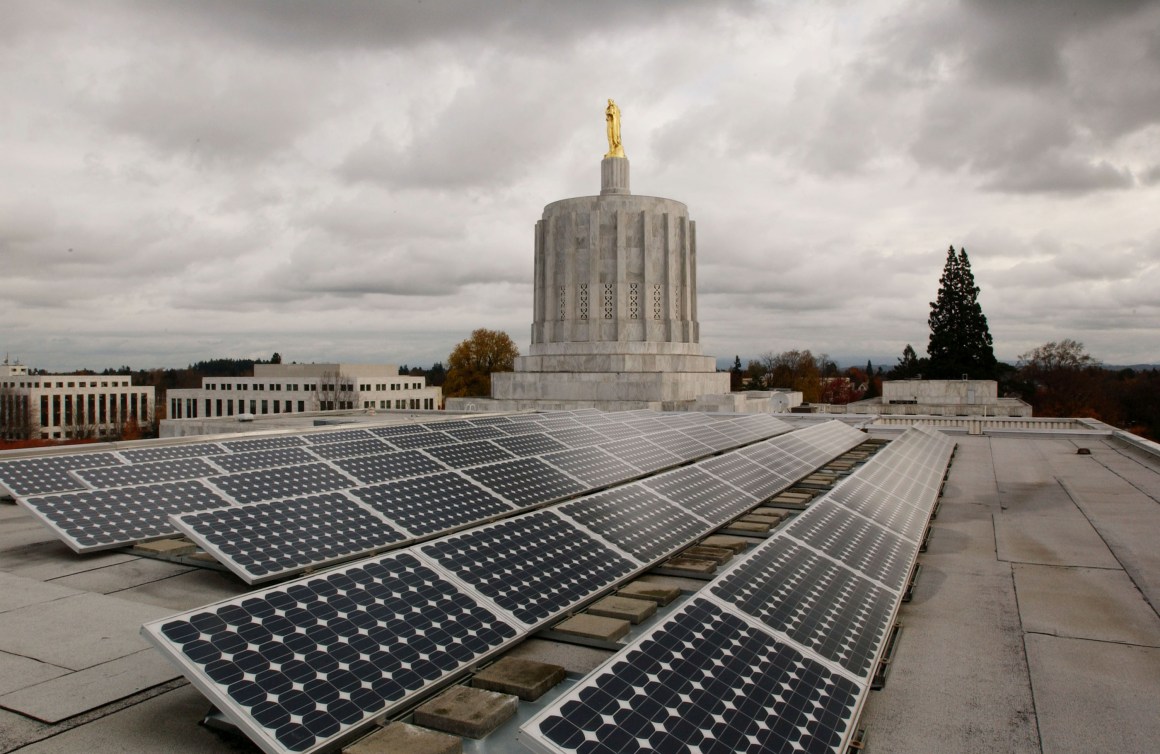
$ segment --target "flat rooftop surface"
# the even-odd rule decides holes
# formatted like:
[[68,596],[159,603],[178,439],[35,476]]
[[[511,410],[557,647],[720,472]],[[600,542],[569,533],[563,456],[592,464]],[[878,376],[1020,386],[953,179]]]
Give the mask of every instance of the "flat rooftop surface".
[[[959,445],[912,600],[899,614],[903,625],[885,689],[871,693],[862,720],[870,752],[1147,751],[1160,739],[1160,480],[1160,460],[1106,437],[1024,436],[955,436]],[[226,573],[113,552],[76,556],[19,506],[0,502],[0,752],[257,752],[247,740],[226,737],[198,724],[209,708],[205,699],[137,635],[141,623],[248,591],[244,584]],[[514,733],[523,712],[483,742],[469,744],[470,751],[520,751]],[[537,656],[576,653],[577,649],[535,639]]]

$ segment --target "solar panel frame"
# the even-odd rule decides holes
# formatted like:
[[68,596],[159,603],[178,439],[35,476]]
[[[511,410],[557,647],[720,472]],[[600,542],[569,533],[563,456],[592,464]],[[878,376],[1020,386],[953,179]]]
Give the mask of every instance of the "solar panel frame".
[[329,463],[317,462],[303,465],[255,470],[211,477],[205,479],[230,499],[240,504],[254,503],[345,489],[355,486],[355,482]]
[[712,531],[713,525],[700,517],[668,501],[651,490],[638,484],[629,484],[594,494],[560,505],[555,509],[558,513],[643,563],[655,563],[688,546],[690,542]]
[[350,492],[366,506],[400,529],[417,538],[456,530],[515,512],[518,508],[488,491],[456,472],[448,471],[430,475],[397,480],[355,489]]
[[373,456],[362,456],[335,460],[333,464],[358,482],[348,486],[369,485],[399,479],[424,475],[447,470],[447,466],[424,452],[413,450],[395,451]]
[[223,473],[234,473],[288,466],[294,466],[317,462],[320,457],[312,454],[304,445],[278,448],[261,449],[238,453],[233,453],[211,457],[210,462],[219,467]]
[[526,508],[548,504],[587,492],[590,487],[535,457],[524,457],[508,461],[465,469],[461,472],[506,500],[521,508]]
[[[534,751],[549,754],[605,754],[642,751],[758,752],[819,751],[840,752],[864,701],[865,687],[758,626],[726,611],[708,599],[693,596],[668,618],[650,629],[521,726],[518,740]],[[724,702],[716,693],[721,688],[736,689],[734,696]]]
[[85,485],[69,472],[73,469],[123,465],[123,461],[112,452],[101,452],[70,455],[52,455],[0,461],[0,486],[17,499],[23,496],[40,495],[86,489]]
[[181,444],[152,448],[134,448],[117,451],[118,455],[128,463],[132,464],[180,458],[201,457],[219,455],[229,452],[218,443],[207,443]]
[[209,464],[202,457],[192,457],[125,465],[79,469],[72,471],[74,475],[92,489],[101,489],[131,486],[189,479],[205,478],[220,473],[219,469]]
[[[267,754],[309,754],[348,743],[388,713],[403,708],[435,686],[503,652],[520,637],[520,626],[464,591],[436,567],[414,554],[402,550],[144,624],[141,634],[185,674],[201,692]],[[320,738],[300,736],[305,723],[331,733]]]
[[444,465],[454,469],[459,469],[517,458],[514,454],[494,443],[487,440],[478,441],[466,441],[454,444],[437,446],[423,449],[423,453],[431,456]]
[[598,488],[632,479],[640,475],[640,470],[624,462],[597,446],[587,446],[546,454],[538,459],[581,481],[591,489]]
[[[176,532],[169,519],[169,513],[225,507],[230,502],[200,480],[181,480],[112,490],[84,490],[17,498],[17,503],[26,509],[62,541],[77,553],[86,553],[126,546],[137,542],[171,536]],[[123,521],[118,528],[131,533],[113,537],[107,530],[117,530],[119,516]],[[128,509],[136,513],[132,518],[125,515]],[[94,517],[102,523],[98,526],[90,520]]]
[[639,563],[609,547],[551,510],[540,510],[489,524],[417,546],[421,553],[467,586],[486,597],[497,609],[522,624],[533,628],[551,621],[558,615],[593,598],[642,568]]
[[758,501],[757,497],[706,472],[697,465],[678,468],[643,480],[641,484],[717,526],[726,523],[754,507]]
[[[169,516],[173,526],[248,584],[254,585],[296,574],[313,567],[332,564],[376,553],[388,547],[409,541],[408,537],[390,522],[360,502],[340,492],[328,492],[320,494]],[[286,527],[287,521],[303,520],[307,522],[280,536],[277,530]],[[342,537],[319,537],[319,531],[341,527]],[[231,535],[240,530],[242,537]]]

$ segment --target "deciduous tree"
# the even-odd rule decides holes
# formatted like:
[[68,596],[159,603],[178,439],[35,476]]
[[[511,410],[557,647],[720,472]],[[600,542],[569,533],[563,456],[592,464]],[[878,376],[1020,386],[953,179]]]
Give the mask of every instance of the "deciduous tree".
[[469,338],[459,343],[450,354],[447,364],[447,376],[444,386],[444,395],[448,397],[489,396],[491,391],[491,373],[513,371],[515,358],[519,355],[518,349],[506,332],[482,329],[474,330]]

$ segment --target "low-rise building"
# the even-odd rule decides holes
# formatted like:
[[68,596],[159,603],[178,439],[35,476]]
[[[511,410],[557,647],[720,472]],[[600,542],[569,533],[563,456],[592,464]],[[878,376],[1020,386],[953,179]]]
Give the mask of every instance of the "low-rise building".
[[400,376],[397,365],[327,364],[255,364],[253,377],[204,377],[200,388],[172,389],[167,392],[167,418],[171,420],[285,414],[362,408],[370,410],[435,410],[442,407],[441,387],[426,386],[424,377]]
[[0,367],[0,438],[11,440],[34,439],[77,439],[119,437],[128,423],[149,424],[154,416],[154,388],[150,386],[133,386],[129,375],[66,375],[30,374],[26,366],[5,361]]

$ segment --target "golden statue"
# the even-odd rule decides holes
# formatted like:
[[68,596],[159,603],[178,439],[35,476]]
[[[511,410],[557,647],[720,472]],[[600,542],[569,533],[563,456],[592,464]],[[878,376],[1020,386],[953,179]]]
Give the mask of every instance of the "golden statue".
[[621,140],[620,110],[612,99],[608,99],[608,104],[605,111],[606,117],[606,128],[609,145],[609,151],[604,158],[626,158]]

